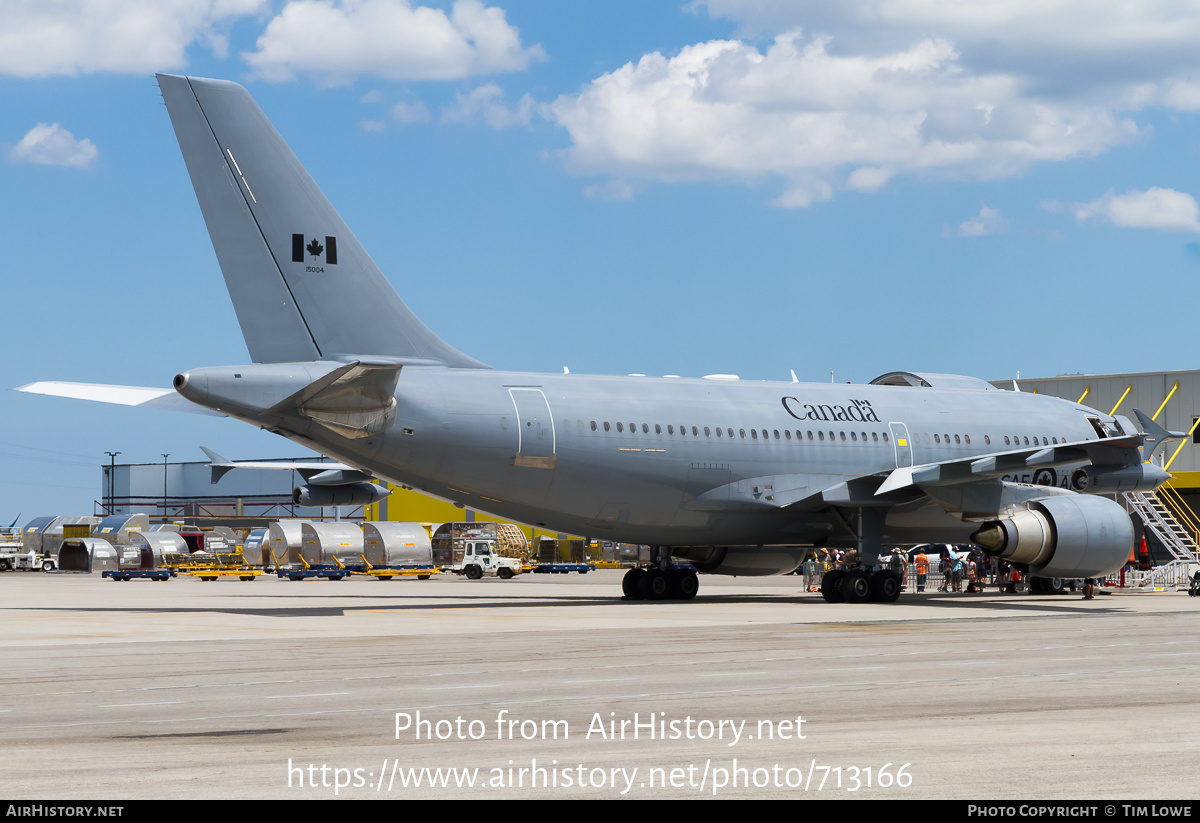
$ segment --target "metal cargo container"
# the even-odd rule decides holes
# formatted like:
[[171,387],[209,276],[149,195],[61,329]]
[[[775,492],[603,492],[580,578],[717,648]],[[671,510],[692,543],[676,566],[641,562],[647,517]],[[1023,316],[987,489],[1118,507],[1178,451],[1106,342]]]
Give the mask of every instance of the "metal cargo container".
[[27,553],[31,550],[37,553],[41,553],[41,536],[43,531],[60,518],[56,516],[44,516],[31,519],[21,530],[21,544],[23,553]]
[[299,520],[279,520],[268,525],[268,544],[264,547],[264,554],[269,558],[272,554],[277,565],[300,565],[300,551],[302,540],[302,527],[309,521]]
[[269,530],[265,528],[258,528],[250,531],[243,544],[242,554],[244,562],[252,566],[271,565],[264,560],[269,560]]
[[149,527],[149,516],[144,513],[111,515],[102,519],[93,532],[92,536],[104,539],[115,545],[127,545],[130,540],[130,535],[148,531]]
[[363,532],[355,523],[343,521],[328,523],[316,523],[306,522],[302,524],[301,554],[306,562],[311,565],[333,565],[335,556],[344,563],[361,563],[361,555],[363,551]]
[[58,567],[60,572],[81,572],[88,573],[119,569],[119,561],[116,548],[107,541],[97,538],[68,538],[63,541],[58,553]]
[[390,521],[367,521],[362,524],[364,549],[363,553],[368,563],[374,566],[426,565],[432,564],[432,548],[430,539],[425,529],[421,524]]
[[[188,555],[188,546],[180,534],[172,532],[130,532],[127,547],[138,552],[138,569],[153,569],[162,567],[164,557],[168,555]],[[122,566],[128,568],[130,554],[122,552]]]

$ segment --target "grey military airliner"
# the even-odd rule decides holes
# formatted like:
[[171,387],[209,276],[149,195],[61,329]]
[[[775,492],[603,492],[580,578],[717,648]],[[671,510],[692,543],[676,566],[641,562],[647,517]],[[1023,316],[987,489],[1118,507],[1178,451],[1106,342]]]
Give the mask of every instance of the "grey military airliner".
[[970,541],[1036,575],[1073,578],[1103,575],[1120,567],[1130,554],[1134,532],[1127,512],[1105,493],[1156,488],[1168,475],[1148,460],[1164,440],[1177,437],[1138,412],[1142,432],[1129,419],[1050,397],[995,388],[980,379],[951,375],[891,371],[866,385],[787,382],[516,373],[494,369],[444,342],[409,310],[245,89],[231,82],[159,74],[160,87],[253,363],[192,369],[174,377],[174,391],[45,383],[22,387],[29,391],[224,414],[277,433],[344,464],[311,477],[305,492],[310,505],[362,504],[387,494],[367,479],[379,478],[513,520],[567,533],[652,546],[652,566],[627,573],[622,592],[630,599],[693,598],[698,574],[766,575],[792,572],[815,546],[855,548],[858,565],[826,575],[822,593],[829,602],[895,601],[901,589],[897,575],[874,567],[883,545]]

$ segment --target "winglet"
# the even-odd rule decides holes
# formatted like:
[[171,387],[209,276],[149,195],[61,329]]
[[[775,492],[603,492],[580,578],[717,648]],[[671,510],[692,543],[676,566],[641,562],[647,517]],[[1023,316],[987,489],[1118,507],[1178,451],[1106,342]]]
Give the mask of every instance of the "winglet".
[[200,445],[201,450],[203,451],[210,461],[211,479],[210,484],[216,484],[227,473],[237,466],[214,451]]
[[1158,450],[1169,441],[1186,439],[1188,435],[1184,432],[1175,432],[1169,431],[1160,426],[1142,410],[1134,408],[1134,412],[1143,430],[1145,438],[1144,447],[1144,460],[1149,461]]

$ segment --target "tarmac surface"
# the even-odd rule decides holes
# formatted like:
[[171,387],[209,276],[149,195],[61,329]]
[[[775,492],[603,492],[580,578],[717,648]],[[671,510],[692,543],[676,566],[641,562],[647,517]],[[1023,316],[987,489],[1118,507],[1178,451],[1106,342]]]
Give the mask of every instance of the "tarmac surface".
[[495,579],[374,580],[113,582],[94,575],[0,573],[0,750],[4,755],[4,796],[11,799],[268,798],[952,798],[972,800],[1191,799],[1200,794],[1196,721],[1200,714],[1200,599],[1177,593],[1070,596],[905,594],[897,604],[828,604],[801,589],[800,578],[701,578],[700,596],[689,602],[624,602],[619,597],[621,571]]

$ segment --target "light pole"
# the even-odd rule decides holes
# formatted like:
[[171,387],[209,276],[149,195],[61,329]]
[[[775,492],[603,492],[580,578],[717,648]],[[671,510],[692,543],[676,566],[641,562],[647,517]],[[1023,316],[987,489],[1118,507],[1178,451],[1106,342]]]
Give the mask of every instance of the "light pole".
[[105,452],[110,458],[109,485],[109,497],[108,514],[112,516],[115,503],[115,456],[121,454],[120,450],[115,452]]
[[162,453],[164,460],[164,483],[163,506],[162,522],[165,523],[167,522],[167,471],[167,459],[170,455],[167,453]]

